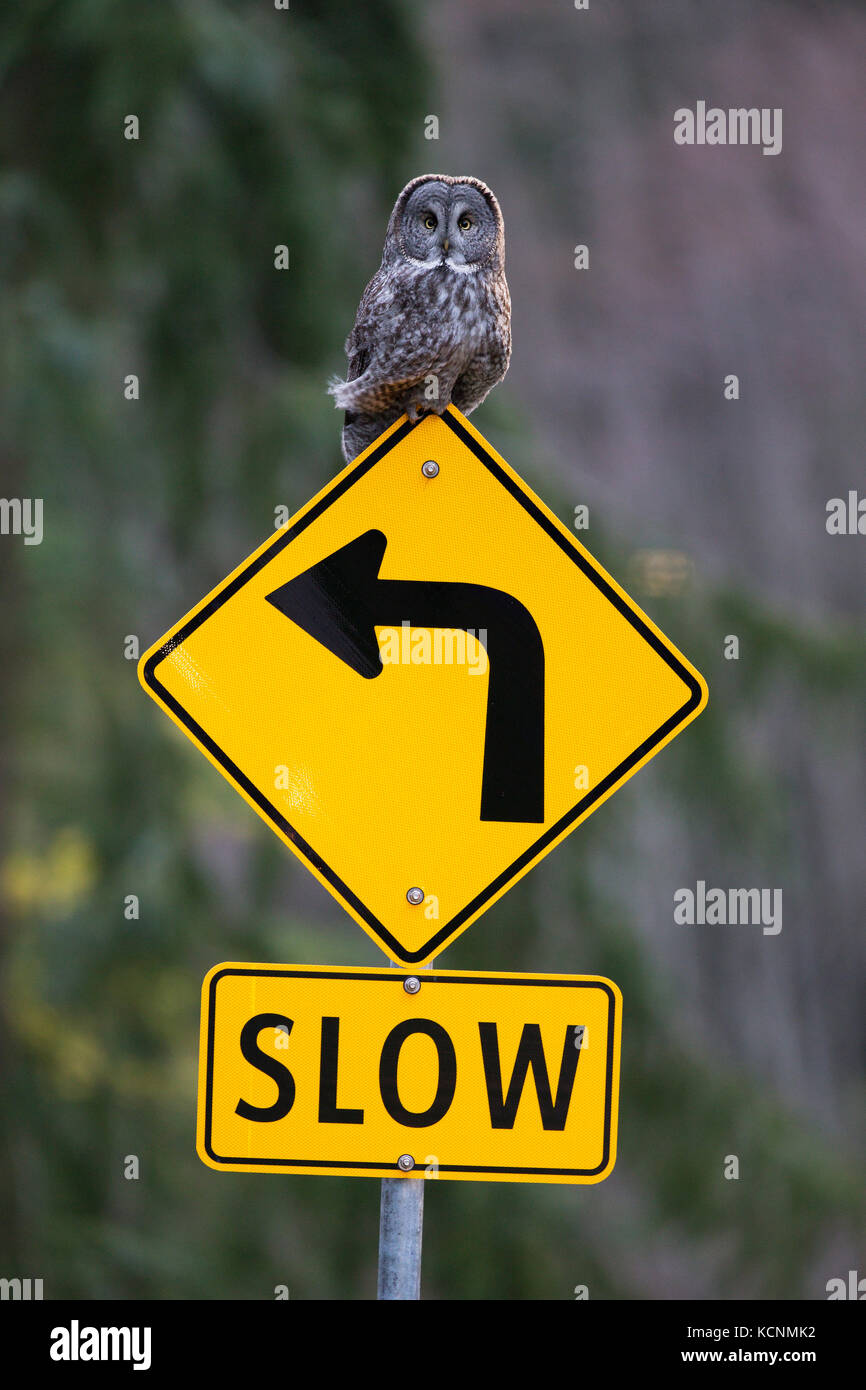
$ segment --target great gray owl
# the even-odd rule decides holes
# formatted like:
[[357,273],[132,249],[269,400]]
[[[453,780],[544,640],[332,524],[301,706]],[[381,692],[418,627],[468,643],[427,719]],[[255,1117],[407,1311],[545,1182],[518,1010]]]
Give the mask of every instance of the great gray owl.
[[405,411],[414,423],[426,411],[442,413],[450,402],[467,415],[479,405],[507,371],[511,352],[510,297],[504,271],[504,225],[497,199],[484,183],[474,178],[427,174],[411,180],[399,195],[388,224],[381,266],[365,288],[347,345],[348,380],[329,385],[337,407],[346,411],[341,443],[346,460],[350,462]]

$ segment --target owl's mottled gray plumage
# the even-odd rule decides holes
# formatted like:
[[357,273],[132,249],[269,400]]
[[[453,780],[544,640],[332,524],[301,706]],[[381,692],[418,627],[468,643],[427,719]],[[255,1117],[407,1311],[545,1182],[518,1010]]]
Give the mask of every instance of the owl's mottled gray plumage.
[[[381,266],[365,288],[346,347],[348,365],[347,382],[333,382],[329,388],[338,407],[346,411],[342,440],[344,457],[350,462],[406,411],[413,422],[428,410],[441,414],[450,403],[467,415],[479,405],[507,371],[511,353],[510,298],[504,271],[504,225],[498,202],[489,188],[477,178],[422,174],[408,183],[397,199],[388,225]],[[439,397],[430,395],[435,381]]]

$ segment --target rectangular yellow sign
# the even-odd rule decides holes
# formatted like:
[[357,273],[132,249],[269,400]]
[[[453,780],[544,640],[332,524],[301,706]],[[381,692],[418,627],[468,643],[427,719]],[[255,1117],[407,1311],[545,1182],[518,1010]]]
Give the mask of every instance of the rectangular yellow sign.
[[235,1172],[267,1172],[525,1182],[596,1183],[608,1176],[615,1163],[622,999],[617,985],[601,977],[429,970],[413,975],[405,970],[227,963],[215,966],[203,981],[197,1149],[206,1165]]

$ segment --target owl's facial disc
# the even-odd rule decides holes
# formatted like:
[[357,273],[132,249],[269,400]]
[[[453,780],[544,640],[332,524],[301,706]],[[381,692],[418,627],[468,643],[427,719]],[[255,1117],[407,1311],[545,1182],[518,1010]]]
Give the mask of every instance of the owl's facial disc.
[[467,183],[444,184],[434,179],[421,183],[410,195],[401,214],[400,243],[403,253],[422,266],[432,268],[445,265],[458,270],[474,269],[485,263],[497,249],[499,234],[499,221],[494,207],[479,189]]
[[448,214],[447,251],[446,255],[447,263],[455,268],[479,265],[487,260],[495,246],[497,235],[497,224],[493,209],[480,191],[470,185],[457,185],[451,187]]
[[432,267],[443,263],[445,255],[444,244],[448,237],[449,187],[433,180],[417,187],[410,196],[402,215],[401,226],[403,250],[409,257]]

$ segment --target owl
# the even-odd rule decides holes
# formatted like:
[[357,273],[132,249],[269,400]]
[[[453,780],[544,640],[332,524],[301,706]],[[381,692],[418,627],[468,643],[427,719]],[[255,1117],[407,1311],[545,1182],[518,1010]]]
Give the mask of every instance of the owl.
[[364,291],[346,347],[348,362],[347,381],[333,381],[329,387],[337,408],[346,411],[341,442],[346,462],[350,462],[405,412],[413,424],[428,411],[441,414],[450,403],[469,415],[506,374],[511,354],[510,297],[504,271],[504,224],[497,199],[486,185],[476,178],[429,174],[414,178],[400,193],[389,220],[381,265]]

